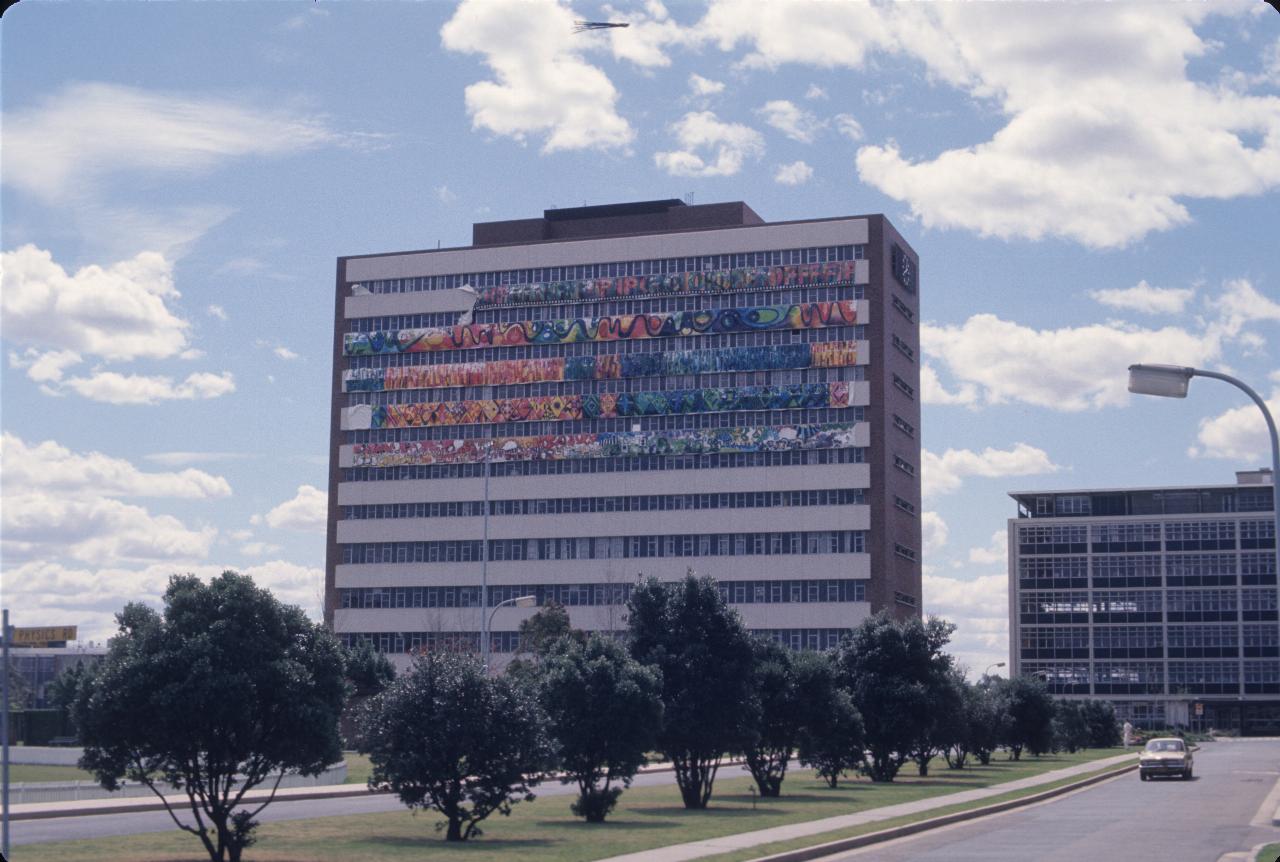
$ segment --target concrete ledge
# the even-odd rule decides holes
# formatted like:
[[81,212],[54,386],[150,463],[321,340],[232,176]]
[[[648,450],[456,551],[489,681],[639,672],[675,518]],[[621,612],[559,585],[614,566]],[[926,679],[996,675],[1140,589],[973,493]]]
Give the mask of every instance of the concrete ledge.
[[1138,765],[1133,763],[1087,778],[1023,797],[937,817],[874,832],[753,859],[751,862],[804,862],[833,854],[889,841],[965,821],[972,820],[1048,800],[1136,770]]

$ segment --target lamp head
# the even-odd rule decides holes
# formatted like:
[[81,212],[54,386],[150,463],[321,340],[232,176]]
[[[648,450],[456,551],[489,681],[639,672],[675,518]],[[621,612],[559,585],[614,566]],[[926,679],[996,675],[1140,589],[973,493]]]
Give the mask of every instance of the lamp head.
[[537,602],[536,596],[529,595],[529,596],[518,597],[514,602],[514,606],[522,608],[527,608],[536,606]]
[[1149,364],[1134,364],[1129,367],[1129,379],[1128,390],[1132,393],[1165,397],[1186,398],[1190,379],[1195,373],[1195,369],[1181,366]]

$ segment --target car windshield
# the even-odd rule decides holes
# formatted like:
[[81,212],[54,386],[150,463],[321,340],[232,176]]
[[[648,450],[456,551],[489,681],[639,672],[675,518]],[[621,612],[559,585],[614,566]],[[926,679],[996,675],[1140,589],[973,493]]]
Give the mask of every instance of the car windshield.
[[1151,752],[1180,752],[1184,751],[1184,743],[1180,740],[1152,740],[1146,744],[1146,751]]

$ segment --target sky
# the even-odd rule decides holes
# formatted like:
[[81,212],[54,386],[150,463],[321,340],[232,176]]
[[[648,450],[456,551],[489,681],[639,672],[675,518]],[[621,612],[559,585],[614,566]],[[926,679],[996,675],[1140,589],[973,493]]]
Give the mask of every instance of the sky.
[[[921,255],[924,610],[958,623],[951,649],[974,671],[1008,658],[1005,527],[1015,508],[1008,491],[1234,482],[1234,471],[1268,463],[1261,413],[1230,385],[1196,380],[1185,402],[1128,395],[1126,366],[1145,360],[1236,373],[1280,407],[1280,17],[1263,2],[1197,4],[877,4],[736,0],[673,4],[484,0],[424,2],[23,3],[0,18],[0,433],[0,588],[15,625],[78,625],[82,640],[104,641],[126,601],[158,602],[171,573],[239,570],[317,616],[322,598],[333,272],[337,256],[469,244],[472,222],[538,216],[546,208],[676,197],[695,203],[743,200],[768,221],[884,212]],[[573,34],[577,19],[629,21],[630,28]]]

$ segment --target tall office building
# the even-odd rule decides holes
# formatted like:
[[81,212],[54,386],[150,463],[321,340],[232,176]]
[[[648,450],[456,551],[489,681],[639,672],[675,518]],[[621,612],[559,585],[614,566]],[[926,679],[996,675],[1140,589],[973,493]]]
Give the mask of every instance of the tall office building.
[[1115,703],[1119,716],[1141,727],[1187,726],[1272,735],[1280,730],[1280,627],[1278,623],[1273,484],[1270,470],[1238,472],[1236,485],[1011,493],[1019,512],[1009,523],[1010,664],[1012,673],[1041,675],[1056,695],[1104,698]]
[[337,264],[325,618],[347,643],[367,638],[402,664],[418,649],[477,649],[486,626],[498,664],[518,648],[518,623],[537,611],[516,599],[565,605],[575,628],[620,631],[630,590],[641,576],[673,581],[689,571],[714,577],[749,628],[797,648],[825,648],[868,614],[886,607],[903,616],[920,613],[918,259],[883,215],[766,223],[742,202],[692,206],[666,200],[546,211],[541,218],[475,224],[469,247],[344,257]]

